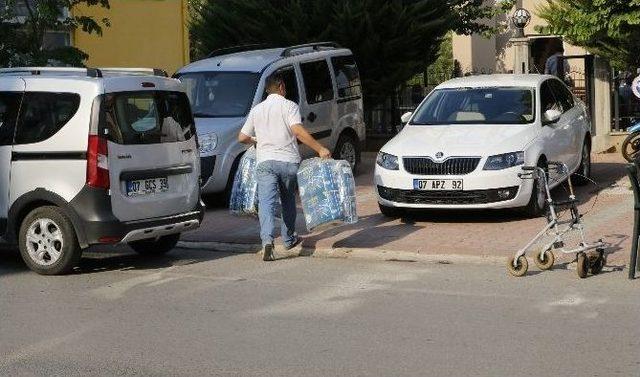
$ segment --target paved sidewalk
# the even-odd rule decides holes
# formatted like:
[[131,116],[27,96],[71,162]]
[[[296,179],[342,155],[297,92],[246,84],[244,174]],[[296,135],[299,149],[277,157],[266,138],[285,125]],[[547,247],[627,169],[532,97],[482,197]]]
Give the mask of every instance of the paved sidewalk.
[[[364,156],[360,173],[356,178],[357,186],[359,222],[352,226],[339,227],[317,233],[307,234],[302,215],[298,217],[299,223],[298,228],[304,239],[302,246],[308,251],[334,249],[370,249],[426,255],[449,255],[483,257],[490,259],[509,256],[525,244],[544,226],[545,219],[527,219],[511,211],[445,211],[414,213],[404,219],[392,220],[381,215],[378,210],[372,176],[375,154],[369,153]],[[586,223],[588,237],[594,241],[601,238],[608,243],[609,266],[620,267],[627,263],[633,219],[633,196],[626,174],[622,158],[617,154],[593,155],[593,177],[598,184],[578,188],[577,197],[584,203],[580,205]],[[183,235],[183,241],[200,242],[215,242],[239,244],[260,244],[258,220],[233,216],[224,208],[208,209],[202,228]],[[565,189],[557,188],[554,194],[562,195]],[[571,258],[561,256],[560,260],[568,262]]]

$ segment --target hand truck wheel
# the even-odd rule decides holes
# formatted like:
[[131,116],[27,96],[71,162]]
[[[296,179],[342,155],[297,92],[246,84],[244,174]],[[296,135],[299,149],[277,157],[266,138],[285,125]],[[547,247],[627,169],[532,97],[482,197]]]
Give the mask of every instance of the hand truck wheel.
[[535,256],[534,261],[537,267],[541,270],[548,270],[552,268],[554,264],[555,260],[555,256],[551,250],[542,250]]
[[523,255],[517,259],[515,267],[514,264],[515,257],[509,258],[507,266],[508,270],[511,275],[516,277],[520,277],[524,276],[527,272],[528,268],[528,262],[525,256]]
[[597,250],[598,254],[597,258],[591,263],[591,267],[590,267],[592,275],[596,275],[602,272],[604,266],[605,266],[606,262],[606,258],[604,254],[604,250],[600,249]]
[[589,268],[589,264],[588,259],[585,253],[580,251],[577,255],[577,266],[576,271],[579,277],[582,278],[586,278]]

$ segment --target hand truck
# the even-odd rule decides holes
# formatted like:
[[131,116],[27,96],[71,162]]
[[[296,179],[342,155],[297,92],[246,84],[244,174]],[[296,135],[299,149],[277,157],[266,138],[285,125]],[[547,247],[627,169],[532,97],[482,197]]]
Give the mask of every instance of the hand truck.
[[[525,254],[535,244],[544,237],[548,235],[553,239],[549,242],[543,243],[542,247],[534,259],[536,266],[541,270],[548,270],[552,268],[555,261],[554,251],[566,254],[576,254],[577,264],[577,273],[580,278],[585,278],[589,270],[594,274],[599,274],[606,263],[604,244],[602,240],[592,243],[587,243],[585,239],[584,226],[577,205],[578,201],[575,196],[573,187],[567,166],[561,162],[548,161],[547,169],[537,166],[523,166],[523,173],[518,174],[519,178],[536,180],[545,189],[548,208],[547,225],[524,247],[517,252],[513,257],[509,259],[507,267],[510,274],[517,277],[524,276],[528,269],[528,262]],[[564,201],[556,201],[552,199],[549,185],[548,172],[556,171],[561,177],[566,176],[569,189],[569,199]],[[578,232],[581,241],[574,247],[566,245],[566,236],[571,232]],[[564,220],[558,219],[557,208],[567,208],[570,212],[571,218]],[[595,255],[592,251],[588,256],[587,251],[595,250]]]

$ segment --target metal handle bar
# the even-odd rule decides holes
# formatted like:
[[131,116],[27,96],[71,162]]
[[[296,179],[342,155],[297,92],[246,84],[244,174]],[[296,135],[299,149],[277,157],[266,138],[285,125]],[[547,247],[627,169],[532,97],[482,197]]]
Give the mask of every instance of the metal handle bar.
[[552,161],[548,161],[547,164],[550,167],[554,167],[557,172],[561,174],[565,174],[568,172],[568,168],[566,164],[562,162]]
[[522,167],[523,173],[518,173],[518,177],[522,179],[537,179],[541,177],[546,175],[546,173],[543,168],[536,166],[524,166]]

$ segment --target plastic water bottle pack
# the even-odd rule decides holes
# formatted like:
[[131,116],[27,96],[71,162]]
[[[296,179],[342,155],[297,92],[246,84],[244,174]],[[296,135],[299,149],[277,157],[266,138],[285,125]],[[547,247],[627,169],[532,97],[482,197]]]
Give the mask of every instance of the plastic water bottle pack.
[[258,216],[258,196],[256,170],[256,151],[254,147],[248,149],[241,159],[237,170],[232,188],[229,207],[231,213],[238,215]]
[[[251,147],[245,153],[241,159],[233,183],[229,206],[230,211],[233,215],[258,217],[259,207],[257,174],[256,172],[257,168],[256,151],[255,147]],[[274,214],[276,218],[281,218],[281,201],[277,200],[274,210]]]
[[325,160],[318,158],[302,161],[298,173],[298,183],[307,229],[311,231],[337,225],[350,224],[355,224],[358,219],[356,209],[355,182],[349,162],[337,160]]

